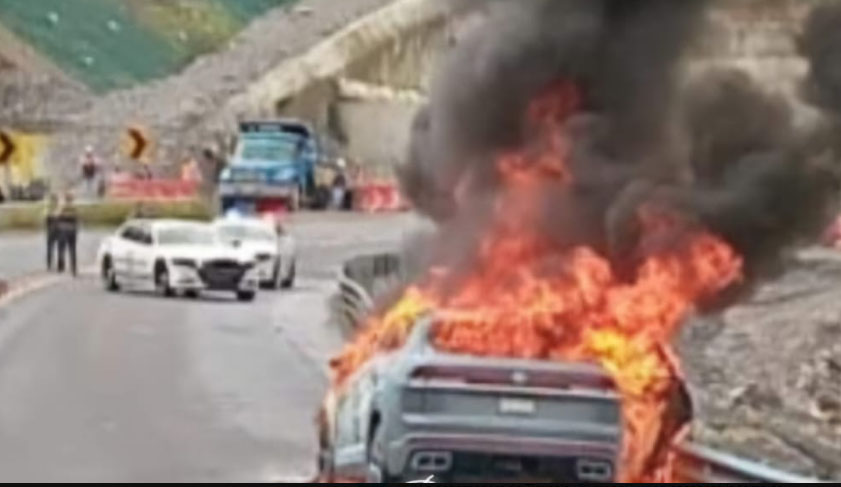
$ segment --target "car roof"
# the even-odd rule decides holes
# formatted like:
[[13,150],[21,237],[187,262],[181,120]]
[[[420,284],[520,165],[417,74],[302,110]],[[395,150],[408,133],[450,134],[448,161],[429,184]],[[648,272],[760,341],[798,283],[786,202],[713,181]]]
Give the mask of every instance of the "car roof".
[[430,339],[430,333],[435,322],[439,319],[445,319],[449,316],[457,318],[462,314],[437,311],[419,316],[407,342],[407,350],[411,353],[422,353],[432,362],[436,362],[443,365],[468,365],[496,360],[501,364],[517,366],[534,370],[576,372],[596,376],[611,377],[606,369],[594,361],[571,361],[539,360],[515,358],[474,356],[467,354],[452,354],[436,350]]
[[234,225],[240,225],[270,228],[274,225],[274,223],[264,218],[253,217],[249,216],[250,217],[220,218],[214,220],[213,225],[217,226]]
[[133,219],[126,222],[126,225],[134,225],[143,227],[147,229],[156,229],[188,226],[193,227],[208,227],[208,223],[200,221],[192,220],[168,219]]

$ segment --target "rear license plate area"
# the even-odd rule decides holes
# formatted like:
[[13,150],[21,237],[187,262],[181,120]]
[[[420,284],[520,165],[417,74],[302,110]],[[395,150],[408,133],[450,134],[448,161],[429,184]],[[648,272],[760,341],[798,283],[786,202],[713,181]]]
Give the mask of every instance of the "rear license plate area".
[[504,397],[499,400],[499,412],[504,415],[511,415],[528,416],[536,414],[537,410],[537,405],[535,400],[522,398],[516,398]]

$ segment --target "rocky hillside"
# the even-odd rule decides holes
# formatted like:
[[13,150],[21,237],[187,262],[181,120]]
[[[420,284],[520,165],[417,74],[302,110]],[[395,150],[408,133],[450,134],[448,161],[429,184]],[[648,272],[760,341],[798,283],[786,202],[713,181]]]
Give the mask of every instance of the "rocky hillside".
[[70,77],[96,92],[102,92],[134,85],[175,73],[198,56],[220,49],[253,19],[278,6],[290,4],[296,0],[75,0],[71,2],[56,0],[22,1],[15,0],[0,0],[0,24],[38,52],[40,56],[55,65]]
[[695,436],[697,440],[749,458],[769,462],[775,466],[826,479],[841,479],[841,288],[837,285],[841,277],[841,252],[813,249],[802,252],[791,260],[787,272],[758,290],[754,296],[719,316],[695,321],[688,329],[682,343],[682,351],[697,410]]
[[[93,144],[107,160],[120,163],[119,148],[121,132],[130,124],[139,123],[147,127],[161,152],[159,159],[175,159],[191,146],[198,144],[215,144],[215,140],[207,140],[204,134],[189,130],[197,121],[286,59],[300,54],[353,21],[387,4],[392,0],[298,0],[294,2],[285,2],[253,21],[238,34],[215,51],[198,57],[179,73],[103,94],[97,94],[46,76],[31,75],[14,70],[0,70],[0,119],[8,125],[31,131],[50,134],[50,145],[41,165],[53,178],[65,181],[73,175],[74,167],[66,163],[69,154],[78,154],[86,144]],[[220,0],[224,5],[239,3]],[[15,0],[0,0],[0,10],[4,2]]]

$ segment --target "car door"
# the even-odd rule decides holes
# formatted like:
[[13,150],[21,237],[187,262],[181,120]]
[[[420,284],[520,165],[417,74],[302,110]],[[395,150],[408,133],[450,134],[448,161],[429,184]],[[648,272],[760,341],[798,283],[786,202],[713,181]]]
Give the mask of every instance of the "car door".
[[137,227],[136,238],[133,240],[131,253],[133,278],[140,283],[149,284],[153,284],[155,253],[154,239],[151,225],[140,225]]
[[120,250],[120,258],[123,269],[122,273],[123,278],[129,281],[134,285],[142,284],[146,274],[143,267],[144,255],[149,251],[150,243],[149,234],[143,225],[136,223],[126,227],[121,237]]
[[112,239],[108,250],[115,273],[121,278],[131,278],[131,272],[130,251],[132,244],[132,239],[135,238],[136,232],[135,224],[127,224],[122,227]]

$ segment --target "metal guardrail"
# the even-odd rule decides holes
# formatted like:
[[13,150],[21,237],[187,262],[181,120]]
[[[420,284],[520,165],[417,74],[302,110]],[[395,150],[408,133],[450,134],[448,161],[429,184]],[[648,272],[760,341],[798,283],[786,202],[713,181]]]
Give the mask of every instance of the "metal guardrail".
[[[690,442],[686,442],[675,447],[675,461],[674,479],[681,483],[820,483],[819,480],[787,473],[760,463],[741,458]],[[374,308],[376,282],[381,279],[388,279],[390,274],[397,274],[401,273],[399,257],[392,254],[375,255],[359,257],[347,262],[339,273],[340,300],[342,304],[341,314],[345,325],[351,328],[357,327]]]
[[347,329],[352,329],[358,327],[365,317],[371,313],[374,307],[374,296],[391,286],[401,275],[399,258],[392,254],[379,254],[367,256],[359,256],[345,263],[340,271],[338,276],[339,288],[339,318]]
[[340,319],[345,328],[352,329],[358,326],[373,309],[373,302],[367,291],[356,282],[348,277],[346,270],[343,267],[338,276],[339,288]]
[[684,443],[676,447],[676,459],[674,475],[676,481],[684,483],[727,483],[731,484],[754,483],[821,483],[817,480],[788,473],[759,463],[740,458],[699,445],[691,443]]

